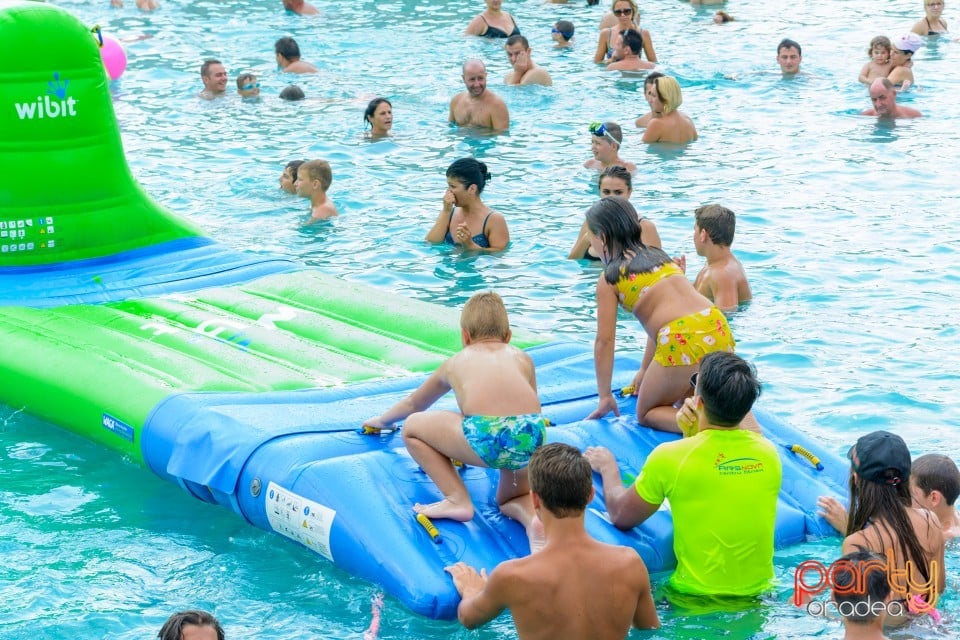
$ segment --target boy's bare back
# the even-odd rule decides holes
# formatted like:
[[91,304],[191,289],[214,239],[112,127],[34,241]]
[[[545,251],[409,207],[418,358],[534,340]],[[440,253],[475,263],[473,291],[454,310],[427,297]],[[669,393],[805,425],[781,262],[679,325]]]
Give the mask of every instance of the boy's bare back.
[[735,309],[738,305],[751,299],[752,295],[746,274],[740,262],[734,255],[730,254],[723,259],[715,262],[706,264],[697,275],[694,285],[697,291],[712,301],[720,310],[728,310]]
[[535,371],[532,359],[525,352],[499,340],[483,340],[471,344],[445,362],[438,372],[442,378],[454,391],[460,411],[465,415],[488,416],[507,416],[539,413],[541,408],[536,389]]
[[539,553],[500,565],[490,579],[501,584],[490,584],[490,588],[501,594],[512,613],[519,637],[523,640],[553,640],[560,637],[569,640],[624,639],[632,626],[647,628],[659,625],[651,594],[648,571],[636,551],[626,547],[604,544],[585,536],[576,544],[548,545]]

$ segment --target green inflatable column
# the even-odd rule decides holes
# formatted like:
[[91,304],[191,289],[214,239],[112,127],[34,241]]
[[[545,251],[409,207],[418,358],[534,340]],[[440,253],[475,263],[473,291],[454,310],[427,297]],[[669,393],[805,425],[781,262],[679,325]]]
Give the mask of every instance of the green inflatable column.
[[97,40],[89,28],[63,9],[44,3],[0,1],[0,134],[0,266],[44,265],[105,256],[184,237],[201,235],[196,229],[156,206],[136,184],[126,161]]

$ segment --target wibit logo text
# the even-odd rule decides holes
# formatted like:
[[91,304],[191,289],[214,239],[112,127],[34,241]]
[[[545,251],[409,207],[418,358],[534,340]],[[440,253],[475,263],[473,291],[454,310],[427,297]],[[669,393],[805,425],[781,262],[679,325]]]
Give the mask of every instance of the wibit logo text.
[[37,97],[35,101],[15,103],[15,107],[20,120],[27,120],[49,118],[72,117],[77,115],[76,109],[77,99],[67,96],[67,89],[69,85],[69,80],[61,80],[59,73],[53,73],[53,80],[48,82],[46,95]]

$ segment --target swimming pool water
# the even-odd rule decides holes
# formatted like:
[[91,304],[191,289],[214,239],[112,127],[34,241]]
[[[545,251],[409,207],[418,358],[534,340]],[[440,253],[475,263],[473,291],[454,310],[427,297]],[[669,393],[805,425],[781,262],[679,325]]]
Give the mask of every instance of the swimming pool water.
[[[509,0],[505,4],[533,45],[533,58],[554,74],[554,88],[502,86],[508,63],[500,43],[460,37],[466,22],[484,7],[480,0],[314,1],[324,14],[314,19],[285,15],[278,0],[164,1],[153,15],[99,1],[57,3],[124,42],[130,66],[115,87],[115,104],[130,165],[148,194],[230,246],[295,257],[325,272],[447,305],[460,305],[476,290],[494,289],[503,295],[516,325],[574,340],[592,340],[596,266],[564,260],[586,208],[595,199],[595,174],[581,168],[589,153],[588,122],[611,119],[625,125],[624,157],[638,164],[633,203],[657,224],[667,252],[688,255],[691,271],[700,267],[691,240],[694,208],[717,201],[738,212],[735,251],[746,266],[756,298],[732,319],[740,353],[755,362],[765,386],[762,404],[790,423],[822,438],[839,453],[866,431],[884,427],[901,433],[915,453],[939,451],[960,457],[956,300],[960,294],[957,180],[958,154],[956,44],[942,38],[915,55],[918,90],[901,98],[927,117],[887,127],[856,114],[869,103],[856,78],[873,35],[905,33],[922,13],[922,3],[888,0],[798,0],[789,4],[727,2],[737,22],[715,27],[711,12],[676,0],[643,1],[641,11],[665,70],[678,77],[701,140],[686,148],[645,148],[631,121],[646,111],[641,82],[605,73],[590,62],[602,7]],[[350,577],[304,549],[248,526],[226,511],[200,503],[110,452],[5,407],[0,430],[0,638],[141,638],[153,635],[170,611],[195,605],[216,611],[231,638],[359,638],[369,623],[374,585]],[[448,163],[468,154],[485,161],[493,175],[484,202],[506,214],[513,243],[503,256],[466,256],[421,241],[439,211]],[[630,636],[663,638],[836,636],[839,623],[813,620],[787,603],[793,566],[806,557],[833,559],[839,543],[834,539],[778,552],[781,593],[756,612],[685,618],[662,606],[663,630]],[[474,55],[488,61],[489,87],[507,100],[512,119],[511,133],[491,138],[448,128],[447,101],[460,88],[460,62]],[[306,202],[279,192],[276,180],[286,160],[322,156],[334,165],[332,195],[342,217],[308,231],[298,228]],[[508,616],[477,632],[414,616],[387,598],[380,638],[515,637]],[[262,102],[198,101],[200,62],[210,55],[222,58],[232,79],[248,68],[260,74]],[[273,67],[272,42],[292,34],[321,74],[295,78],[310,99],[283,104],[276,96],[287,81]],[[363,138],[362,110],[376,94],[393,100],[395,121],[393,138],[371,143]],[[805,76],[785,82],[776,71],[775,45],[785,35],[803,43]],[[575,50],[553,50],[549,28],[559,18],[570,18],[579,29]],[[623,315],[617,332],[621,350],[643,346],[638,323]],[[955,630],[956,595],[947,595],[948,630]],[[918,637],[940,637],[924,627],[907,632]],[[960,561],[956,548],[948,550],[948,570]]]

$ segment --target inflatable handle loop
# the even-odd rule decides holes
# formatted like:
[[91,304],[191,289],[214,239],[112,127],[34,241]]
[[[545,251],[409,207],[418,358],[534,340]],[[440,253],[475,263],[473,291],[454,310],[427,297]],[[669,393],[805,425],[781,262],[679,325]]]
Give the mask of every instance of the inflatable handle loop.
[[434,543],[439,544],[442,542],[441,534],[429,518],[424,514],[417,514],[416,520],[426,531]]
[[98,38],[99,42],[99,46],[101,49],[104,45],[104,42],[102,32],[100,25],[95,25],[90,31]]
[[817,456],[799,444],[794,444],[787,448],[793,453],[801,456],[808,460],[818,471],[823,471],[824,467]]

